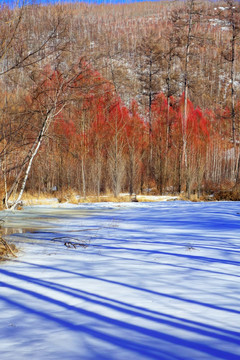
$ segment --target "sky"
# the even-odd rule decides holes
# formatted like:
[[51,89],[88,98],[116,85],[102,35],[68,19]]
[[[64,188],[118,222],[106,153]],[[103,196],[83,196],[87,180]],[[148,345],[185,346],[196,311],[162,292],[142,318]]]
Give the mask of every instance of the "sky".
[[[44,4],[48,3],[67,2],[84,2],[92,4],[96,3],[98,4],[107,3],[105,4],[124,3],[140,2],[147,1],[145,0],[80,0],[82,1],[74,0],[0,0],[0,4],[2,5],[6,4],[11,5],[15,3],[22,3],[24,2],[29,4],[36,3],[44,3]],[[162,0],[146,0],[148,1],[160,1]]]

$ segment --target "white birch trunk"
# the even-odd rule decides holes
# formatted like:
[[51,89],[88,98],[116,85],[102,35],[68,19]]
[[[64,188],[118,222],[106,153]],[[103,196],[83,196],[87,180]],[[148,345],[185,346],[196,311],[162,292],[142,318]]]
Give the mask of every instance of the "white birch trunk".
[[49,112],[49,113],[46,117],[39,135],[30,151],[29,157],[29,161],[27,167],[18,197],[17,198],[9,209],[14,210],[21,200],[23,193],[25,189],[27,180],[31,169],[33,160],[37,153],[39,149],[42,142],[44,136],[50,124],[52,117],[51,112]]

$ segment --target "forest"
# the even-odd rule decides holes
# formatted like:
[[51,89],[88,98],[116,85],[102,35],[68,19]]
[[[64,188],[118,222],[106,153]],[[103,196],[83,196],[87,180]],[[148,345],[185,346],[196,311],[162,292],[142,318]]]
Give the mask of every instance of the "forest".
[[122,191],[132,194],[148,193],[161,194],[185,194],[189,199],[193,193],[199,197],[219,191],[235,192],[240,199],[240,158],[239,139],[240,121],[240,65],[239,60],[240,40],[240,5],[238,1],[228,0],[218,2],[188,0],[113,4],[60,3],[56,4],[24,4],[14,6],[0,5],[0,196],[4,207],[14,207],[20,201],[24,191],[47,194],[54,190],[63,191],[74,190],[83,197],[92,194],[98,197],[102,194],[110,193],[117,198]]

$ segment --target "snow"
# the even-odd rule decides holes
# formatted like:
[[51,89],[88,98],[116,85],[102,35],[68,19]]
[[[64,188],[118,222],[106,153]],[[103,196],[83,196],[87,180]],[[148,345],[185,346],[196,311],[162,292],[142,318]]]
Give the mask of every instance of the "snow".
[[221,30],[225,31],[229,31],[229,24],[230,26],[229,22],[215,18],[213,19],[209,19],[210,24],[213,26],[221,26]]
[[[6,228],[10,227],[20,232],[8,236],[8,240],[14,240],[21,249],[18,258],[0,263],[0,348],[1,360],[15,359],[86,360],[98,359],[115,360],[142,360],[149,359],[172,360],[240,360],[240,248],[239,222],[240,218],[240,202],[221,202],[193,203],[180,201],[147,203],[107,203],[72,205],[64,204],[57,208],[46,206],[27,207],[21,211],[0,213],[0,218],[4,218]],[[67,241],[81,242],[84,247],[68,248],[63,244]],[[25,229],[20,233],[21,226]]]

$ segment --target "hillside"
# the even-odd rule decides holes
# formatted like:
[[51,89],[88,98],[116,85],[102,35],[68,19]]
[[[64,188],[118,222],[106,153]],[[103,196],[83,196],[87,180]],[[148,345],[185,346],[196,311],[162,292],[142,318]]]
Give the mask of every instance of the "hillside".
[[239,162],[239,59],[240,3],[229,0],[222,2],[198,2],[193,0],[185,2],[152,2],[110,5],[91,5],[82,3],[49,5],[31,5],[12,8],[2,5],[0,9],[0,29],[2,36],[0,42],[0,149],[2,197],[5,205],[19,201],[24,190],[40,193],[52,191],[75,190],[85,197],[90,194],[98,196],[111,191],[115,197],[122,191],[127,191],[131,194],[152,190],[156,194],[185,192],[189,198],[195,192],[199,197],[217,190],[233,190],[237,199],[240,179]]

